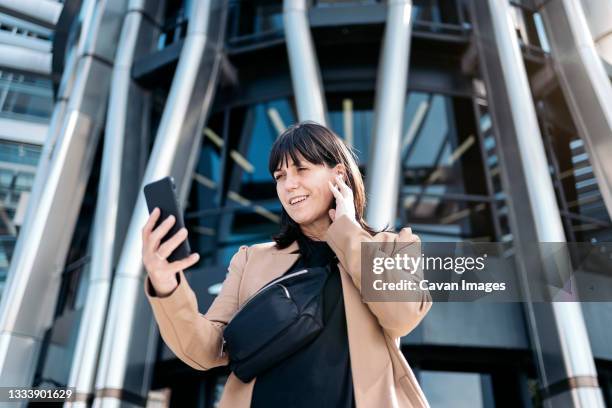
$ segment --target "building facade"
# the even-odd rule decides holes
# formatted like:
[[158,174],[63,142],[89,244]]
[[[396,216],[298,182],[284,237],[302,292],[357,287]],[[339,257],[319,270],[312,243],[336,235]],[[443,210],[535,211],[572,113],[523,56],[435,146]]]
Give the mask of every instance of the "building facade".
[[[85,0],[65,3],[52,24],[28,10],[4,10],[15,19],[28,19],[49,30],[45,39],[53,41],[52,55],[62,55],[40,82],[30,81],[9,65],[0,77],[7,91],[0,91],[0,196],[3,206],[5,284],[0,305],[0,385],[76,386],[79,406],[143,406],[155,400],[174,406],[214,407],[229,370],[194,371],[175,357],[159,337],[143,292],[144,272],[140,258],[140,231],[147,214],[141,187],[148,182],[172,174],[183,203],[191,247],[202,255],[199,263],[186,273],[204,313],[223,282],[229,260],[241,245],[268,241],[278,228],[280,204],[266,163],[272,142],[289,125],[308,118],[324,122],[355,150],[367,185],[380,184],[382,195],[393,198],[391,212],[378,211],[397,228],[408,226],[426,242],[501,242],[519,253],[528,242],[609,242],[612,238],[612,169],[605,152],[612,152],[612,97],[609,38],[602,36],[612,18],[612,5],[595,1],[406,0],[222,1]],[[557,406],[612,406],[611,302],[534,305],[517,303],[483,304],[436,303],[421,324],[400,343],[432,407]],[[31,190],[19,237],[11,228],[21,193]],[[396,176],[383,169],[386,161],[397,164]],[[36,137],[23,130],[26,126],[38,128]],[[373,208],[378,196],[367,197]]]

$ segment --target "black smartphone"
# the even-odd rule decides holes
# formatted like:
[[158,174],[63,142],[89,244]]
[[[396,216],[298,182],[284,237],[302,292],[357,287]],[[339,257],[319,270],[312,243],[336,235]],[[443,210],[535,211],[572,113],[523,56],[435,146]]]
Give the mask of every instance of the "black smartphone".
[[[182,212],[176,194],[176,188],[172,177],[166,177],[148,184],[144,186],[144,193],[150,214],[157,206],[160,209],[161,213],[154,227],[155,228],[165,220],[168,216],[173,215],[175,218],[175,223],[167,234],[161,239],[161,243],[165,242],[181,229],[185,226]],[[167,258],[170,263],[188,257],[191,252],[189,243],[186,238]]]

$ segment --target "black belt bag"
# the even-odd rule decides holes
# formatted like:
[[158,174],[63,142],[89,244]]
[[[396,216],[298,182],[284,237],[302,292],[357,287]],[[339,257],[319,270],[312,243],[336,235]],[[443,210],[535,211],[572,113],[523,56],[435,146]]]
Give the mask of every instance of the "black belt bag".
[[230,370],[243,382],[249,382],[259,374],[294,353],[314,339],[324,327],[322,297],[323,288],[327,279],[330,266],[305,269],[287,274],[268,283],[249,298],[227,324],[223,332],[224,349],[228,352]]

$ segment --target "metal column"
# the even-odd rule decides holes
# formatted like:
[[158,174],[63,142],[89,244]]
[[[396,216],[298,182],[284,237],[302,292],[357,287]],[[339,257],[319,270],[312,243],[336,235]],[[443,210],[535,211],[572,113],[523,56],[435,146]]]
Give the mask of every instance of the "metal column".
[[612,1],[590,0],[581,0],[582,8],[594,42],[597,52],[604,61],[604,65],[609,76],[612,77]]
[[375,115],[373,141],[370,148],[367,179],[367,191],[370,199],[366,209],[368,223],[376,229],[381,229],[388,225],[394,229],[397,213],[398,196],[400,184],[402,133],[403,115],[405,103],[409,63],[412,16],[412,0],[390,0],[388,4],[387,19],[376,88]]
[[50,52],[46,52],[24,47],[19,45],[13,45],[4,43],[0,43],[0,55],[2,55],[2,59],[0,63],[0,69],[5,70],[22,72],[33,75],[51,75],[51,65],[52,55]]
[[[491,0],[471,0],[471,8],[481,71],[485,80],[500,158],[500,168],[504,189],[508,194],[509,217],[515,245],[517,265],[524,276],[529,270],[521,255],[527,253],[526,248],[536,242],[566,242],[550,176],[547,161],[519,44],[510,16],[510,6],[507,1]],[[603,398],[597,383],[597,375],[580,305],[572,302],[542,303],[533,303],[526,301],[525,311],[530,330],[531,340],[545,406],[550,407],[603,407]]]
[[34,372],[44,332],[52,322],[59,289],[61,274],[93,162],[105,113],[112,63],[119,33],[117,22],[125,11],[125,2],[121,0],[97,1],[83,54],[77,56],[77,71],[60,133],[51,150],[44,183],[35,183],[32,195],[38,197],[38,202],[32,201],[29,206],[36,204],[36,210],[28,210],[30,217],[19,236],[9,271],[7,284],[0,305],[0,386],[30,386]]
[[[13,30],[8,30],[4,26],[4,30],[0,30],[0,54],[2,58],[0,62],[0,68],[4,70],[15,71],[32,75],[47,76],[51,75],[52,56],[51,52],[52,45],[51,41],[40,38],[32,37],[27,30],[22,27],[29,25],[21,23],[21,30],[16,26],[12,26]],[[2,0],[0,0],[0,12],[2,12]],[[58,5],[61,11],[61,4],[53,3]],[[26,30],[25,34],[22,30]]]
[[298,112],[299,121],[310,120],[326,126],[328,122],[326,106],[321,77],[315,50],[309,26],[307,12],[307,0],[283,0],[283,20],[293,88]]
[[50,28],[54,27],[58,20],[62,10],[63,4],[56,1],[46,0],[0,0],[0,13],[5,13],[12,16]]
[[24,218],[26,222],[22,229],[22,234],[27,228],[27,220],[32,220],[38,207],[43,188],[46,183],[50,161],[54,147],[59,137],[67,112],[68,101],[70,97],[77,74],[77,62],[85,53],[86,40],[88,36],[88,32],[93,22],[96,0],[85,0],[82,5],[80,13],[80,30],[77,42],[68,53],[69,57],[61,79],[54,107],[49,124],[46,137],[38,164],[32,190],[28,202],[27,212]]
[[[610,162],[612,155],[612,85],[594,43],[581,5],[579,0],[557,0],[543,3],[540,10],[548,36],[555,69],[563,92],[578,132],[583,140],[601,193],[609,214],[612,218],[612,166]],[[605,14],[605,1],[598,1],[592,5],[598,4]],[[611,51],[607,57],[612,56]]]
[[184,204],[192,179],[191,175],[199,152],[203,125],[212,103],[220,65],[228,2],[224,0],[200,0],[190,2],[189,21],[185,40],[143,180],[139,187],[137,200],[113,281],[109,308],[96,378],[96,396],[93,406],[98,407],[120,407],[139,406],[144,404],[150,383],[157,350],[157,328],[143,290],[144,277],[141,254],[142,248],[141,230],[146,221],[148,214],[142,188],[147,183],[169,175],[175,178],[181,201]]
[[130,0],[118,44],[117,55],[112,76],[101,171],[92,236],[92,247],[86,299],[68,383],[68,387],[76,387],[76,402],[64,404],[73,407],[86,407],[88,398],[92,398],[96,372],[106,316],[113,272],[124,241],[126,228],[133,210],[144,170],[142,165],[148,152],[145,134],[149,131],[147,121],[151,95],[133,82],[131,75],[133,60],[155,50],[164,5],[152,0]]

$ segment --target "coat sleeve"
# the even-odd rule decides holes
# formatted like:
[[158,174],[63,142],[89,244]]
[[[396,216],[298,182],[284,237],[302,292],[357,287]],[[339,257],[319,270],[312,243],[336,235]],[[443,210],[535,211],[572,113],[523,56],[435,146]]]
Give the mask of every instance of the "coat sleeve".
[[[370,257],[376,256],[389,257],[394,257],[398,254],[420,254],[420,240],[418,236],[412,233],[410,228],[403,228],[394,238],[393,242],[383,242],[371,237],[360,225],[344,215],[333,221],[326,234],[326,240],[337,256],[340,263],[349,274],[356,288],[361,292],[362,265],[361,242],[378,243],[367,247],[372,252],[364,255]],[[375,316],[382,327],[392,338],[398,338],[406,335],[416,327],[428,312],[432,305],[431,294],[426,290],[418,290],[410,293],[410,300],[402,301],[390,301],[364,302]],[[408,273],[404,270],[387,270],[381,275],[381,279],[388,282],[399,281],[399,278],[415,281],[418,289],[418,282],[423,279],[423,271],[421,267],[414,274]]]
[[248,247],[243,245],[231,260],[221,291],[205,314],[199,313],[196,296],[186,280],[183,271],[178,272],[179,283],[173,292],[163,297],[157,296],[149,278],[145,278],[145,293],[150,304],[161,335],[164,341],[177,357],[193,368],[200,370],[207,370],[217,366],[225,365],[229,362],[226,353],[221,353],[223,329],[238,307],[238,293],[243,272],[247,259]]

